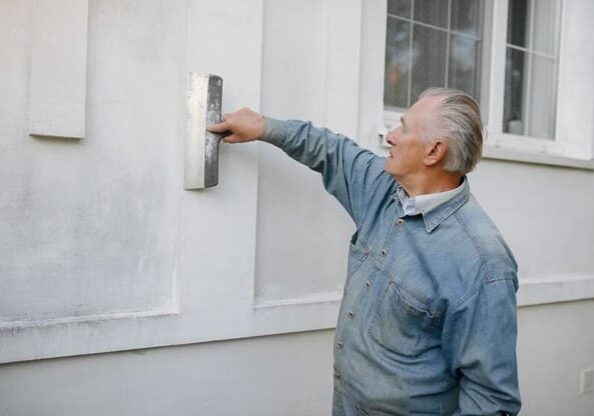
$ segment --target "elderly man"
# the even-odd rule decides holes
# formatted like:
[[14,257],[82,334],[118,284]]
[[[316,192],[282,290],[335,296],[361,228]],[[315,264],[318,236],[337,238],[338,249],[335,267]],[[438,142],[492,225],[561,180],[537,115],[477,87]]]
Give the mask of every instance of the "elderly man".
[[335,361],[333,415],[514,415],[520,410],[516,358],[517,321],[516,316],[517,265],[501,234],[471,194],[466,176],[479,160],[482,146],[482,126],[478,104],[464,92],[447,89],[429,89],[402,117],[401,126],[388,134],[387,141],[391,145],[389,158],[382,158],[342,136],[301,121],[281,121],[263,117],[247,109],[226,115],[222,123],[212,127],[211,131],[228,133],[227,142],[236,143],[260,139],[279,147],[293,158],[322,174],[324,186],[346,209],[357,226],[351,241],[346,284],[335,334]]

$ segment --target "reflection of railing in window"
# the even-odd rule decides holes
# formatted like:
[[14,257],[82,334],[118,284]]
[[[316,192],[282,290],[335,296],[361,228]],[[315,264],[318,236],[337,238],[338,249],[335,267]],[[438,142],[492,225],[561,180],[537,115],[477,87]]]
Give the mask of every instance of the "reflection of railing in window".
[[560,4],[558,0],[515,0],[509,2],[506,53],[504,111],[503,132],[554,140],[558,61],[558,47]]
[[387,108],[407,108],[417,99],[419,94],[428,87],[437,86],[449,87],[461,89],[478,98],[480,91],[480,56],[483,4],[482,0],[451,0],[440,2],[430,2],[426,0],[388,0],[388,9],[386,41],[384,97],[384,103]]

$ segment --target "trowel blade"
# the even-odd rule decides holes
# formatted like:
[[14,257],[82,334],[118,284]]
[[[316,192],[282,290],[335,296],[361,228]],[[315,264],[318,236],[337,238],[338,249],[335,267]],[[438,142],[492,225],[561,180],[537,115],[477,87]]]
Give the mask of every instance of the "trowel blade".
[[203,75],[191,73],[189,78],[188,101],[188,125],[185,160],[184,189],[201,189],[218,185],[218,167],[220,135],[207,131],[206,127],[221,122],[222,92],[222,77],[215,75]]

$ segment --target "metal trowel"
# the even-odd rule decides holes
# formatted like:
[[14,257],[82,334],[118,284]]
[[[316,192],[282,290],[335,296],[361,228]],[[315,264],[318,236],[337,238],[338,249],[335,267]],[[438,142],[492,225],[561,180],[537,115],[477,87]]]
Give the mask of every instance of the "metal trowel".
[[202,189],[218,185],[219,144],[224,135],[207,131],[206,127],[221,122],[222,92],[222,77],[215,75],[205,75],[190,73],[189,77],[188,100],[188,122],[185,155],[184,189]]

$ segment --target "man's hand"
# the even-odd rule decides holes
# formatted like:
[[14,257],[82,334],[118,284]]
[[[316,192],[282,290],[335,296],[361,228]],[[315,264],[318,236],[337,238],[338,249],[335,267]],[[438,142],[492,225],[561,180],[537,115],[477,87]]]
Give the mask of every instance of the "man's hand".
[[263,116],[247,108],[243,108],[235,112],[228,114],[224,114],[222,118],[223,122],[206,128],[213,133],[218,133],[229,134],[223,140],[230,143],[239,143],[252,141],[260,139],[264,134],[266,126],[266,122]]

